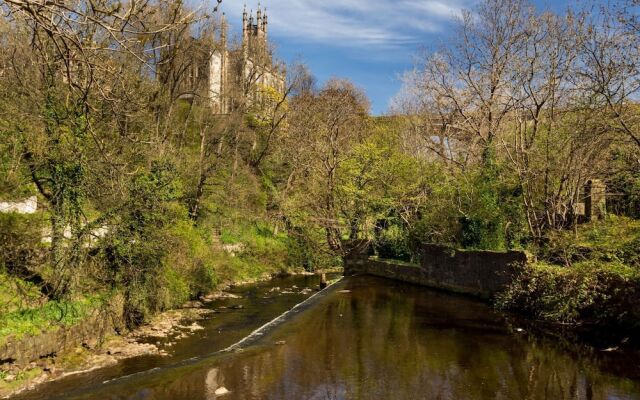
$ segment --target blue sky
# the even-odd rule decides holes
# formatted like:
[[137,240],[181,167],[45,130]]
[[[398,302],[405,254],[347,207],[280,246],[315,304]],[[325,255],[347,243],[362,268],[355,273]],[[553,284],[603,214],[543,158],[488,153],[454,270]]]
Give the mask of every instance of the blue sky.
[[[391,98],[400,90],[402,73],[412,68],[415,54],[421,49],[436,46],[446,42],[449,36],[453,20],[464,8],[470,9],[477,0],[262,0],[262,7],[268,7],[270,39],[275,43],[277,56],[286,62],[301,61],[308,65],[320,83],[332,77],[349,78],[366,91],[371,101],[373,114],[381,114],[387,111]],[[236,32],[241,28],[241,15],[244,4],[243,0],[223,0],[220,10],[226,13],[231,29]],[[535,0],[537,7],[561,10],[580,0]],[[257,0],[247,1],[247,8],[255,11],[258,5]]]

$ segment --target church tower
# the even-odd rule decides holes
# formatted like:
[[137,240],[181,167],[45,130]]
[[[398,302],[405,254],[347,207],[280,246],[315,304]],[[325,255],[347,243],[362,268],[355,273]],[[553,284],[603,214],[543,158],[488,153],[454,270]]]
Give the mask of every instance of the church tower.
[[248,104],[252,104],[263,99],[263,94],[269,87],[283,94],[286,81],[286,71],[279,65],[274,65],[267,38],[268,30],[268,17],[266,11],[259,4],[255,16],[252,9],[249,13],[245,5],[242,15],[242,42],[240,47],[229,48],[227,35],[228,29],[226,18],[223,13],[220,23],[220,34],[213,45],[209,62],[208,87],[209,97],[214,114],[230,114],[234,109]]
[[254,21],[253,9],[250,13],[247,13],[246,4],[243,13],[243,38],[242,45],[243,53],[245,58],[259,59],[263,63],[269,63],[269,53],[267,40],[268,20],[266,9],[263,11],[259,3]]

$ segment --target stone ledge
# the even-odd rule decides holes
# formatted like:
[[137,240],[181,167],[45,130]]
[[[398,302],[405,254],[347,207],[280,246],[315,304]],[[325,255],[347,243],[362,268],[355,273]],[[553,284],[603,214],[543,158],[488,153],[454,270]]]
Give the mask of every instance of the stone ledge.
[[345,257],[345,275],[364,274],[373,275],[421,285],[484,298],[490,298],[510,284],[518,270],[528,262],[525,252],[515,251],[500,252],[492,251],[468,250],[460,250],[445,246],[425,244],[422,249],[421,264],[417,265],[363,257],[361,251],[353,257]]

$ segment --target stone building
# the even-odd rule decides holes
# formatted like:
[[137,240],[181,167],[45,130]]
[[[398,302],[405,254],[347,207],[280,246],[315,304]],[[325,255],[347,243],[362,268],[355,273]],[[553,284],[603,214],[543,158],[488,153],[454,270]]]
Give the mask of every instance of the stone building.
[[182,83],[181,98],[191,99],[195,96],[201,96],[207,99],[215,114],[228,114],[235,109],[253,104],[261,99],[264,91],[270,89],[283,94],[285,90],[286,71],[283,65],[274,62],[268,39],[268,15],[259,8],[254,18],[253,11],[248,13],[245,6],[242,19],[242,41],[238,46],[230,46],[228,42],[228,25],[223,13],[220,23],[220,33],[213,43],[198,43],[190,48],[192,54],[188,55],[193,61],[187,71]]

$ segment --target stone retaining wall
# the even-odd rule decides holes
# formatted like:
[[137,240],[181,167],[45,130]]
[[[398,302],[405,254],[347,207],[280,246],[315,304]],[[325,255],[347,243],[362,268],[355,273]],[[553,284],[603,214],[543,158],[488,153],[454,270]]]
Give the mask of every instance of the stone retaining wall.
[[10,338],[4,343],[0,345],[0,363],[13,363],[20,366],[26,365],[33,361],[60,353],[77,347],[85,343],[94,345],[106,333],[113,332],[113,324],[106,318],[96,315],[83,320],[77,324],[69,327],[61,326],[56,329],[35,336],[27,335],[16,339]]
[[490,298],[509,284],[519,269],[527,263],[525,252],[513,251],[504,252],[460,250],[438,245],[423,245],[420,265],[404,263],[390,260],[381,260],[370,258],[362,246],[345,258],[345,275],[351,275],[363,273],[446,290],[478,296],[484,298]]

